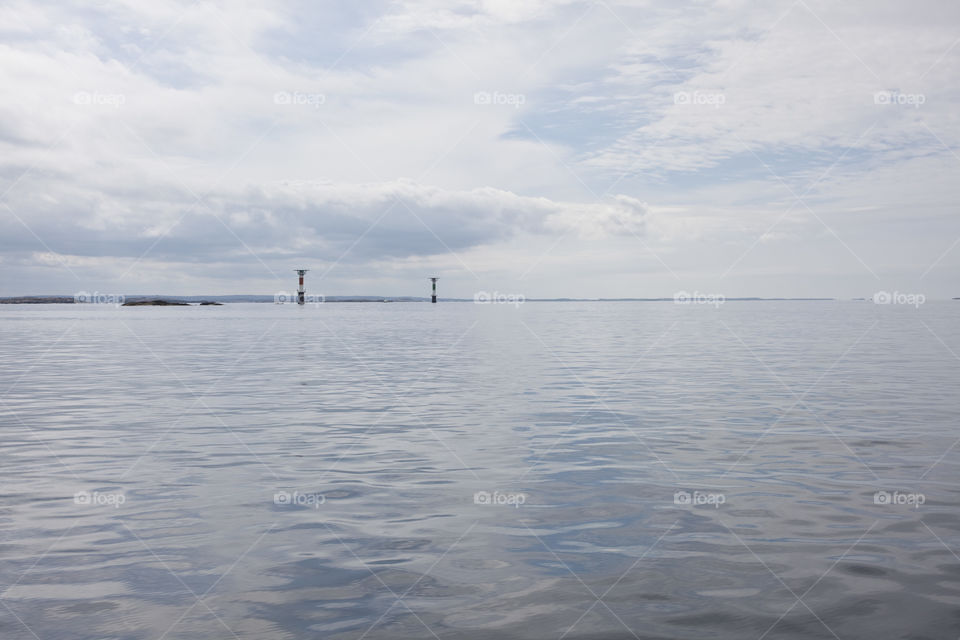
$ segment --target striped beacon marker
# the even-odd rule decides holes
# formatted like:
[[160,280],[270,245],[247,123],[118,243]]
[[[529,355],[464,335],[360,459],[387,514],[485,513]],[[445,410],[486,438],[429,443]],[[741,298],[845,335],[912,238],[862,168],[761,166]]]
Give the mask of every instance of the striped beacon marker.
[[304,275],[308,270],[306,269],[296,269],[294,270],[299,276],[299,282],[297,296],[297,305],[304,305],[305,303]]
[[437,303],[437,295],[436,284],[439,277],[430,277],[432,284],[432,290],[431,303]]

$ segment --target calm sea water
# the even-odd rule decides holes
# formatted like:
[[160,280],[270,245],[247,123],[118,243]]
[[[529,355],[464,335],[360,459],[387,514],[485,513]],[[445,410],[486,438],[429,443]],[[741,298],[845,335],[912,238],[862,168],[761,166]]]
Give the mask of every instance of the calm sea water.
[[264,638],[544,638],[948,638],[960,637],[960,303],[929,302],[919,308],[858,302],[728,302],[720,307],[663,303],[391,304],[257,305],[175,308],[118,308],[102,305],[0,306],[0,635],[4,640]]

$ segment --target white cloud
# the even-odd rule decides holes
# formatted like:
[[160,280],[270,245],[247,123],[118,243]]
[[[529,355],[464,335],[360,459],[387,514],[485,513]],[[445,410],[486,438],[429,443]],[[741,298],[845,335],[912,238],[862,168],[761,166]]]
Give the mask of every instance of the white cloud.
[[[343,255],[342,287],[376,285],[367,274],[392,263],[400,271],[420,266],[502,277],[526,275],[529,295],[620,295],[617,286],[648,286],[652,295],[671,293],[680,279],[723,278],[730,294],[776,295],[822,288],[821,295],[853,295],[887,277],[916,279],[960,234],[953,176],[960,167],[956,77],[959,51],[952,28],[960,9],[945,1],[920,10],[889,1],[856,4],[704,2],[683,8],[667,2],[446,2],[427,0],[357,9],[348,3],[318,7],[268,2],[244,5],[105,3],[86,8],[13,3],[0,8],[0,188],[3,263],[16,265],[1,285],[8,292],[57,287],[58,252],[83,277],[125,277],[138,284],[167,281],[217,288],[237,284],[226,268],[246,263],[252,286],[264,286],[263,269],[284,270],[294,257],[329,265]],[[960,250],[945,257],[922,284],[951,296]],[[477,91],[523,96],[509,104],[476,104]],[[923,96],[923,104],[875,104],[877,94]],[[844,276],[826,279],[808,268],[812,253],[821,267]],[[598,292],[590,273],[616,273]],[[403,203],[363,235],[391,202]],[[159,238],[155,247],[127,274],[129,264]],[[306,97],[278,105],[277,92]],[[205,264],[209,279],[193,276],[196,264]],[[772,271],[784,276],[772,284],[763,278]]]

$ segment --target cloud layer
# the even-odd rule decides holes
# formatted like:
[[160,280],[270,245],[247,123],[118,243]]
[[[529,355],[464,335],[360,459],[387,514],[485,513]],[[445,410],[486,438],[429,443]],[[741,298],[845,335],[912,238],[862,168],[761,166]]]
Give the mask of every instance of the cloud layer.
[[954,29],[960,9],[951,2],[756,3],[722,0],[681,7],[669,2],[423,2],[400,3],[184,3],[6,4],[0,13],[0,294],[59,293],[82,289],[200,293],[275,291],[292,267],[305,264],[324,273],[328,293],[413,293],[424,270],[440,273],[454,296],[507,282],[530,296],[658,296],[700,287],[735,295],[866,295],[879,288],[901,288],[950,297],[959,262],[956,172],[960,167],[956,75],[960,51]]

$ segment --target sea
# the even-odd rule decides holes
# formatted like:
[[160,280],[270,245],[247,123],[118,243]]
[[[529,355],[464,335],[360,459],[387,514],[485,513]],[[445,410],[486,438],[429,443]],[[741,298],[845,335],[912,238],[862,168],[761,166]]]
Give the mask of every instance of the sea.
[[110,304],[0,305],[0,636],[3,640],[326,639],[810,639],[896,638],[957,640],[960,627],[960,301],[910,304],[838,301],[538,302],[514,299],[470,302],[255,304],[173,307],[120,307]]

